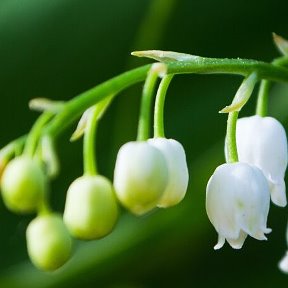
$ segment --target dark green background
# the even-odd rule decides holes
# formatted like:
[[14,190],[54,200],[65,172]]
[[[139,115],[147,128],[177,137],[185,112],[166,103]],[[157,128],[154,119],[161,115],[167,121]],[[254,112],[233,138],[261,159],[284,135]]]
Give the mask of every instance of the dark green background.
[[[129,52],[134,50],[153,49],[169,50],[211,57],[241,57],[270,61],[279,55],[271,40],[271,31],[288,37],[288,0],[259,1],[203,0],[101,0],[0,0],[0,146],[27,132],[37,117],[37,112],[29,112],[27,104],[30,99],[37,97],[66,100],[132,67],[147,63],[142,59],[133,59]],[[99,241],[75,243],[75,254],[65,267],[54,273],[43,273],[33,268],[28,259],[25,245],[25,230],[32,217],[22,217],[11,214],[0,203],[0,287],[114,287],[287,287],[288,277],[278,271],[277,264],[286,251],[285,234],[287,210],[271,206],[268,224],[273,230],[267,243],[248,238],[241,252],[233,250],[227,245],[219,251],[212,250],[218,236],[209,222],[205,210],[205,188],[207,181],[217,166],[224,161],[223,150],[226,116],[217,113],[220,109],[229,104],[241,81],[241,77],[222,75],[187,75],[176,77],[168,93],[165,118],[167,136],[179,140],[184,145],[190,169],[190,184],[186,199],[175,208],[155,212],[143,217],[137,218],[124,212],[115,231],[109,236]],[[117,151],[122,144],[135,138],[141,89],[140,85],[120,94],[101,122],[97,147],[100,171],[111,179]],[[63,211],[66,190],[71,182],[82,173],[81,143],[68,143],[73,126],[58,142],[58,150],[61,163],[61,176],[53,182],[51,200],[56,211]],[[283,84],[273,87],[270,112],[283,122],[286,128],[288,123],[288,86]],[[243,111],[242,115],[248,115],[254,112],[255,96]],[[170,5],[174,5],[165,17],[166,8]]]

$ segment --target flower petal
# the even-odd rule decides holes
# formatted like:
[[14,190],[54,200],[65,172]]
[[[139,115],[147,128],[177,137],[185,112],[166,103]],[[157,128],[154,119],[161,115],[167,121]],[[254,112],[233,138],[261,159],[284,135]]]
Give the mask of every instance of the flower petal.
[[270,196],[268,183],[266,178],[260,169],[255,166],[239,162],[236,163],[230,163],[219,166],[211,177],[207,185],[206,196],[206,208],[209,219],[215,228],[219,235],[218,243],[215,247],[216,250],[220,248],[224,245],[223,238],[227,240],[232,247],[240,250],[248,234],[259,240],[266,240],[264,233],[268,233],[271,231],[266,225],[270,204]]
[[165,190],[157,206],[164,208],[173,206],[179,203],[184,197],[187,189],[189,176],[188,171],[185,152],[182,145],[178,141],[171,139],[159,138],[148,139],[148,143],[153,146],[160,150],[164,156],[167,163],[169,176],[168,177],[168,182]]
[[156,148],[146,142],[137,141],[135,142],[129,142],[123,145],[120,149],[117,156],[114,173],[114,184],[116,195],[120,202],[133,213],[137,215],[141,215],[155,208],[158,202],[161,198],[168,182],[168,172],[167,163],[162,153]]
[[244,231],[240,231],[239,236],[237,239],[228,239],[228,238],[226,239],[227,241],[233,249],[241,249],[247,236],[247,235]]
[[256,115],[251,117],[242,118],[237,121],[237,129],[236,131],[238,155],[240,161],[255,165],[260,168],[270,183],[278,184],[276,185],[270,185],[270,190],[272,202],[277,205],[283,207],[287,204],[285,191],[284,176],[288,161],[287,144],[287,139],[285,130],[279,121],[271,117],[261,117]]
[[[238,223],[243,231],[255,238],[259,240],[263,240],[266,239],[262,232],[266,229],[267,220],[270,204],[270,199],[269,188],[267,180],[264,175],[259,168],[254,166],[242,163],[242,165],[238,165],[238,176],[242,176],[243,180],[241,184],[242,186],[242,190],[237,190],[237,196],[236,194],[237,203],[240,204],[237,210]],[[260,237],[259,231],[262,233]]]
[[285,273],[288,273],[288,250],[286,253],[279,263],[278,266],[281,271]]
[[274,204],[281,207],[285,207],[287,205],[286,188],[286,187],[284,179],[280,179],[276,182],[269,181],[270,192],[271,194],[271,199]]
[[225,243],[225,237],[224,237],[219,234],[218,235],[218,241],[216,245],[214,246],[214,250],[218,250],[223,247],[223,246]]
[[206,192],[206,208],[208,217],[211,222],[215,228],[217,232],[225,238],[237,238],[239,234],[240,229],[237,224],[236,219],[234,200],[234,195],[233,191],[235,184],[231,176],[231,169],[230,164],[223,164],[216,169],[214,173],[209,180],[207,185]]

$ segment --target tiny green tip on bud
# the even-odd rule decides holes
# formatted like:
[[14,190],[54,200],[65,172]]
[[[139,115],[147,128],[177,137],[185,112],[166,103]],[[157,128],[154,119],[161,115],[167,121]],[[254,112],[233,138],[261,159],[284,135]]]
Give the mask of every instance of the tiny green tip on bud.
[[249,76],[245,78],[237,91],[237,92],[231,104],[232,105],[227,106],[218,112],[221,113],[229,113],[233,112],[240,111],[245,104],[246,104],[250,97],[253,91],[255,85],[258,79],[257,74],[258,73],[254,72],[249,75]]
[[274,42],[280,53],[282,53],[284,56],[288,56],[288,40],[276,34],[277,33],[272,33],[273,38]]
[[36,160],[26,156],[19,156],[9,162],[3,173],[1,181],[1,185],[2,195],[4,203],[8,209],[14,212],[19,213],[31,213],[36,212],[44,197],[47,189],[47,182],[46,177],[40,163]]
[[59,268],[65,264],[68,260],[70,256],[72,248],[72,240],[66,227],[64,224],[61,216],[55,213],[51,213],[53,214],[40,215],[30,222],[27,229],[26,233],[27,247],[29,256],[34,265],[40,269],[46,271],[53,271]]

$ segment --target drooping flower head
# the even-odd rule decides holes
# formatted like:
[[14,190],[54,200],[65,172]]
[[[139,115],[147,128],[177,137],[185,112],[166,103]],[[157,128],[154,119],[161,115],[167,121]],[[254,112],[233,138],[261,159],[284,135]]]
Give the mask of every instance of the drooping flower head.
[[285,131],[280,122],[271,117],[262,117],[255,115],[256,116],[242,118],[237,121],[237,128],[236,133],[239,161],[252,164],[260,168],[268,180],[269,184],[272,202],[277,205],[283,207],[287,204],[285,183],[284,180],[285,171],[287,167],[288,156],[287,155],[287,139]]
[[265,233],[269,233],[271,229],[267,228],[266,225],[270,202],[269,187],[266,179],[261,170],[254,166],[244,163],[237,162],[235,163],[223,164],[217,168],[207,184],[206,195],[206,208],[209,219],[218,233],[218,242],[214,249],[219,249],[225,244],[225,238],[231,246],[236,249],[240,249],[245,241],[247,234],[258,240],[266,240]]
[[182,145],[177,141],[173,139],[159,138],[148,139],[148,143],[153,146],[160,150],[163,154],[166,160],[168,168],[168,182],[165,190],[157,206],[165,208],[173,206],[179,203],[184,197],[186,193],[189,178],[188,169],[186,161],[186,157],[185,152]]
[[144,141],[136,141],[134,142],[129,142],[123,145],[118,152],[114,173],[114,184],[116,195],[121,203],[134,214],[140,215],[145,213],[156,207],[163,194],[168,182],[168,170],[167,163],[163,154],[158,149]]

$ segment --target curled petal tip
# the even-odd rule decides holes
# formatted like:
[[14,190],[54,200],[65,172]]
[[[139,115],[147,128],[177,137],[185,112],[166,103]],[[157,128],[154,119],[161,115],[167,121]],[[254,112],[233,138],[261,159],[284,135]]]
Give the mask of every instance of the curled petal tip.
[[214,246],[214,250],[218,250],[222,248],[225,243],[225,238],[219,235],[218,238],[218,243]]
[[214,250],[218,250],[222,248],[224,244],[225,243],[221,244],[223,243],[217,243],[213,248]]
[[265,240],[266,242],[267,238],[264,234],[265,233],[261,231],[257,231],[255,234],[251,235],[252,237],[258,240]]
[[263,232],[266,234],[268,234],[272,232],[272,229],[270,228],[267,228],[263,229]]

